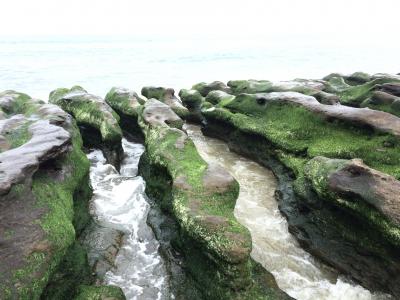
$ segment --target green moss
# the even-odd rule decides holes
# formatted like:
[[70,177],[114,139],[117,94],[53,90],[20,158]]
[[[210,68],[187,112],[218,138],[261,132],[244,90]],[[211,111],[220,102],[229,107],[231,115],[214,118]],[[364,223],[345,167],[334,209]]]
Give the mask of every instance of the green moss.
[[234,96],[222,91],[212,91],[207,95],[206,100],[207,101],[215,105],[222,107],[229,103],[231,101],[236,97]]
[[66,254],[63,258],[56,272],[52,275],[51,279],[41,297],[42,300],[70,300],[77,292],[77,287],[81,284],[90,284],[92,280],[91,270],[88,262],[86,250],[76,241],[68,250]]
[[76,88],[74,86],[71,90],[63,89],[58,89],[50,93],[49,101],[51,103],[59,105],[62,109],[71,114],[77,121],[79,125],[89,126],[99,131],[101,134],[102,141],[108,145],[114,145],[122,140],[122,132],[118,124],[119,116],[98,97],[85,93],[80,87]]
[[356,106],[360,106],[363,101],[370,97],[376,85],[386,83],[395,82],[397,81],[389,78],[378,78],[361,85],[354,86],[346,89],[338,93],[341,103],[347,105]]
[[114,109],[121,112],[126,115],[137,118],[138,114],[137,109],[142,103],[143,105],[145,101],[136,94],[135,92],[125,89],[113,87],[107,94],[105,98],[106,103],[110,105]]
[[31,100],[33,99],[29,96],[29,95],[11,90],[8,90],[1,93],[0,94],[0,98],[3,96],[11,97],[12,98],[12,102],[10,106],[4,106],[3,105],[2,110],[8,115],[22,114],[26,116],[29,116],[33,114],[37,111],[37,102]]
[[322,157],[316,157],[308,162],[304,170],[305,176],[311,183],[313,190],[323,199],[330,200],[336,205],[346,209],[366,221],[377,230],[382,233],[383,238],[396,246],[400,246],[400,228],[394,224],[370,205],[363,200],[359,200],[354,197],[343,197],[331,191],[328,185],[329,177],[335,172],[339,171],[349,163],[349,160],[333,159],[329,159]]
[[228,82],[228,86],[232,89],[232,92],[236,95],[242,93],[248,93],[252,94],[257,93],[266,92],[270,91],[273,85],[273,83],[269,81],[265,80],[259,80],[261,81],[253,80],[232,80]]
[[8,143],[11,149],[19,147],[26,143],[26,142],[30,140],[31,136],[32,136],[29,130],[29,125],[33,122],[24,122],[24,123],[13,129],[3,134],[4,137]]
[[113,286],[94,286],[80,285],[78,295],[73,299],[78,300],[124,300],[126,299],[123,292],[122,291],[119,287]]
[[190,109],[191,108],[200,108],[203,102],[204,102],[204,98],[197,90],[193,90],[181,89],[179,93],[179,97],[180,97],[184,105]]
[[245,296],[252,282],[251,276],[252,268],[250,262],[251,238],[248,230],[237,221],[233,213],[239,190],[239,186],[235,180],[224,192],[213,192],[204,187],[203,180],[208,165],[200,156],[193,142],[181,131],[167,127],[152,127],[140,119],[139,123],[144,131],[146,151],[141,159],[140,172],[146,180],[146,192],[160,203],[162,208],[172,214],[180,226],[182,248],[188,261],[188,269],[199,285],[211,287],[212,294],[204,292],[212,298],[232,299],[250,299]]
[[[46,251],[36,251],[29,255],[26,260],[27,262],[25,267],[14,272],[14,285],[18,287],[18,291],[19,299],[38,299],[40,296],[50,277],[55,271],[75,239],[75,230],[73,225],[74,213],[74,202],[73,195],[83,184],[87,184],[86,180],[89,170],[89,163],[85,155],[81,150],[82,142],[79,132],[75,124],[72,131],[72,150],[63,158],[55,162],[57,168],[65,167],[72,172],[62,181],[58,180],[43,169],[36,172],[32,180],[32,191],[36,199],[36,205],[47,210],[47,213],[40,219],[39,223],[46,235],[46,239],[49,244]],[[89,199],[76,199],[76,201],[86,201]]]
[[[205,116],[223,120],[246,132],[257,134],[266,138],[276,149],[299,156],[304,156],[311,158],[318,156],[347,159],[360,158],[368,165],[373,168],[400,178],[400,152],[398,151],[399,141],[389,134],[380,134],[342,122],[328,122],[321,117],[301,107],[289,104],[277,103],[268,103],[268,105],[260,105],[245,96],[240,96],[226,106],[231,112],[226,109],[213,109],[203,112]],[[388,142],[394,146],[387,147]]]

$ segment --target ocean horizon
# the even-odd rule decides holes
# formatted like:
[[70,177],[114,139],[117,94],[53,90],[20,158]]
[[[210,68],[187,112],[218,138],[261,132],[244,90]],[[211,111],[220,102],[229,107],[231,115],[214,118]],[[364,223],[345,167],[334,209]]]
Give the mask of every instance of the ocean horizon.
[[276,81],[298,78],[320,78],[332,72],[349,73],[360,71],[371,73],[400,73],[400,63],[392,61],[398,51],[387,43],[381,43],[368,39],[355,39],[350,36],[335,38],[307,35],[250,35],[239,39],[230,34],[202,35],[192,36],[172,35],[102,36],[97,35],[75,36],[0,36],[0,90],[11,89],[27,93],[34,97],[47,100],[49,92],[59,87],[82,86],[90,92],[104,97],[107,91],[114,86],[124,86],[140,92],[141,87],[150,85],[172,87],[177,90],[190,87],[197,82],[218,80],[225,81],[236,79],[264,79]]

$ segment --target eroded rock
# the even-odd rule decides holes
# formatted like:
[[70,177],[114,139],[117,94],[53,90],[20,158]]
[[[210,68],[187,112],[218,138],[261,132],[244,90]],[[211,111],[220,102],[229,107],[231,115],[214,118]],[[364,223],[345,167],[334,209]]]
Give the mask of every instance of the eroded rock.
[[143,96],[149,99],[153,98],[158,100],[172,108],[172,109],[181,119],[186,119],[189,114],[189,112],[187,108],[183,106],[181,101],[176,97],[174,89],[170,88],[158,87],[153,87],[149,86],[147,87],[143,87],[141,92]]

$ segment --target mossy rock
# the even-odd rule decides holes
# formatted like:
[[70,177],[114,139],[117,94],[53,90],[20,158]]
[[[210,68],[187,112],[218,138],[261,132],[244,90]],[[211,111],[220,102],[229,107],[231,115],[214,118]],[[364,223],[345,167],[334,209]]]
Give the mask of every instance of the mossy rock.
[[205,101],[203,96],[196,90],[193,90],[181,89],[179,93],[179,97],[180,97],[184,106],[188,109],[191,114],[191,115],[186,117],[186,121],[194,122],[198,123],[202,121],[201,110]]
[[[235,219],[233,212],[239,189],[238,183],[229,173],[217,166],[211,166],[204,161],[198,153],[194,144],[183,131],[166,123],[152,122],[153,119],[162,120],[164,113],[157,118],[155,114],[150,117],[146,114],[147,102],[143,109],[143,113],[139,118],[139,123],[143,131],[145,138],[146,151],[141,158],[139,167],[140,173],[146,180],[146,192],[155,199],[162,209],[172,216],[180,226],[179,241],[174,244],[181,245],[179,250],[184,252],[186,268],[197,286],[207,299],[270,299],[268,294],[255,283],[253,274],[254,270],[250,260],[251,242],[250,232]],[[274,287],[270,287],[270,293],[274,291],[279,292],[287,298],[287,295]]]
[[397,211],[398,190],[400,187],[400,182],[384,174],[371,169],[358,160],[351,160],[331,159],[323,157],[315,157],[306,164],[304,170],[305,177],[309,180],[314,191],[323,199],[329,200],[343,209],[348,210],[381,233],[383,238],[396,247],[400,247],[400,218],[396,217],[400,215]]
[[91,127],[99,132],[103,143],[110,145],[121,143],[122,136],[122,132],[118,124],[119,117],[103,99],[97,96],[87,93],[82,87],[75,86],[74,88],[68,89],[63,88],[52,91],[49,97],[49,102],[58,105],[67,112],[71,114],[77,121],[79,125]]
[[210,83],[203,82],[199,83],[198,83],[192,86],[192,90],[196,90],[204,97],[205,97],[212,91],[217,91],[215,90],[223,91],[229,93],[231,92],[231,89],[224,83],[220,81],[214,81]]
[[359,85],[364,84],[370,81],[371,81],[371,75],[367,73],[363,72],[355,72],[348,76],[346,76],[346,82],[350,85],[354,86],[355,85]]
[[[8,193],[1,196],[1,201],[7,205],[2,211],[1,220],[7,224],[14,224],[3,241],[5,254],[0,259],[3,272],[0,280],[2,284],[0,291],[0,299],[39,299],[44,289],[58,269],[75,240],[76,233],[81,231],[88,219],[87,203],[91,195],[91,191],[88,184],[89,163],[85,155],[82,151],[82,140],[77,126],[73,119],[58,107],[33,100],[25,99],[23,107],[11,112],[16,113],[24,113],[29,116],[34,114],[36,119],[36,127],[43,126],[52,126],[69,135],[67,141],[59,149],[54,148],[39,158],[40,165],[35,165],[32,153],[25,152],[24,159],[33,159],[30,169],[22,176],[17,177],[17,181],[13,182]],[[47,146],[47,142],[41,144],[41,151]],[[34,148],[30,148],[35,154],[40,153]],[[5,236],[3,232],[0,228],[0,235]],[[8,227],[0,226],[3,230]]]
[[187,119],[191,115],[189,111],[175,95],[175,91],[171,88],[159,87],[147,86],[142,88],[141,92],[143,96],[144,96],[148,99],[156,99],[162,102],[170,107],[179,117],[183,119]]
[[141,136],[141,131],[140,131],[137,123],[138,117],[138,111],[139,107],[145,103],[145,100],[140,97],[137,93],[131,90],[124,88],[117,87],[113,87],[107,94],[105,98],[106,103],[120,116],[119,123],[122,128],[131,134],[137,136]]
[[274,84],[270,81],[266,80],[232,80],[228,82],[228,85],[231,89],[233,94],[247,93],[252,94],[257,93],[266,92],[270,91],[273,85]]
[[119,287],[115,286],[107,285],[109,286],[104,285],[100,286],[94,286],[80,285],[78,291],[78,295],[73,299],[76,300],[125,300],[126,298],[123,292]]
[[220,106],[224,106],[225,105],[235,98],[235,96],[227,93],[223,91],[212,91],[207,95],[208,96],[204,99],[208,102],[214,105]]
[[[257,130],[257,126],[264,124],[270,128],[272,119],[262,119],[255,114],[243,119],[243,114],[237,112],[232,113],[225,109],[212,108],[203,112],[206,119],[205,126],[202,133],[225,140],[231,150],[245,155],[273,170],[279,181],[278,189],[276,195],[279,202],[279,208],[288,220],[290,230],[303,246],[312,254],[347,274],[369,289],[380,290],[396,295],[400,292],[398,288],[398,278],[392,274],[397,274],[400,267],[397,248],[393,244],[397,237],[383,237],[382,231],[377,229],[374,223],[364,215],[359,214],[355,208],[361,200],[353,197],[351,201],[341,201],[340,205],[336,205],[334,201],[327,200],[326,196],[318,197],[304,173],[305,166],[311,158],[301,152],[295,153],[284,150],[271,140],[269,135]],[[278,124],[294,121],[292,116],[276,115]],[[365,192],[375,184],[368,184],[362,189],[362,184],[352,185]],[[328,184],[323,180],[317,180],[318,185],[323,189]],[[357,169],[353,176],[363,178],[364,173],[358,174]],[[372,216],[380,213],[370,207],[369,212],[375,212]],[[387,227],[382,227],[386,233],[393,231]],[[287,131],[292,127],[285,126],[279,129]],[[330,170],[335,170],[335,165],[323,169]],[[339,160],[336,165],[340,165],[346,160]],[[287,112],[289,108],[285,106],[281,109]],[[348,209],[347,204],[354,207]],[[344,200],[342,192],[340,198]]]
[[103,151],[108,163],[113,164],[118,170],[123,153],[121,141],[122,139],[122,131],[119,125],[120,118],[116,112],[100,97],[87,93],[83,88],[76,86],[70,89],[62,88],[52,91],[49,98],[50,102],[59,106],[65,111],[72,115],[76,120],[78,124],[86,147],[98,147]]

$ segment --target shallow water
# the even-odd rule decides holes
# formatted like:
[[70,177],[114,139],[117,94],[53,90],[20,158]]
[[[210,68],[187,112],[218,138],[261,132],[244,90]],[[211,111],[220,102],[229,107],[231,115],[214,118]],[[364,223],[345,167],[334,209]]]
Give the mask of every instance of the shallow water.
[[388,295],[374,294],[342,277],[338,277],[334,271],[314,259],[310,254],[303,250],[289,232],[286,219],[280,214],[274,194],[277,184],[276,180],[271,171],[254,162],[229,151],[227,144],[219,140],[203,136],[199,127],[194,125],[185,125],[188,134],[194,142],[200,154],[206,161],[219,163],[236,178],[240,185],[240,192],[235,209],[235,215],[238,220],[251,231],[253,246],[251,256],[273,274],[280,288],[296,299],[303,300],[376,300],[391,299]]
[[381,43],[372,38],[362,44],[355,38],[338,44],[330,35],[324,37],[308,37],[292,35],[275,37],[260,35],[244,37],[228,36],[224,32],[217,36],[212,35],[179,37],[175,36],[122,37],[104,36],[95,36],[11,37],[0,37],[0,91],[7,89],[15,89],[46,101],[51,90],[61,87],[70,87],[77,84],[82,86],[90,92],[103,97],[114,86],[123,86],[140,92],[141,87],[148,85],[168,86],[176,89],[187,88],[198,82],[217,80],[249,79],[290,80],[296,78],[320,78],[332,72],[351,73],[357,71],[399,73],[400,67],[397,59],[399,50],[390,43]]
[[141,155],[144,151],[143,145],[123,140],[123,146],[125,155],[121,165],[120,173],[111,165],[107,164],[101,150],[95,150],[87,155],[91,163],[90,176],[94,194],[91,203],[90,211],[96,222],[102,226],[117,229],[125,233],[121,248],[116,258],[115,267],[105,274],[105,283],[120,286],[128,299],[170,299],[169,277],[165,262],[158,252],[159,243],[156,239],[152,230],[146,223],[150,207],[145,194],[145,183],[142,177],[137,176],[138,164]]

